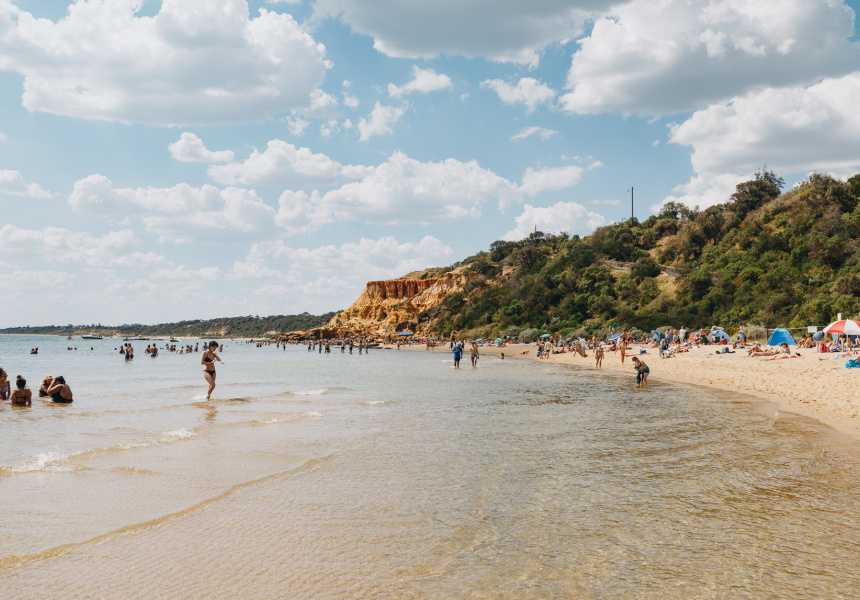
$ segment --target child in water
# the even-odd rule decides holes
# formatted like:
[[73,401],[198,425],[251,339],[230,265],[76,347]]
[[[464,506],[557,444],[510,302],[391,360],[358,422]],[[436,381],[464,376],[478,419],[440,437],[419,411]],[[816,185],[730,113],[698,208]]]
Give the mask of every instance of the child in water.
[[637,357],[633,357],[633,362],[636,369],[637,377],[637,383],[639,387],[647,387],[647,378],[650,370],[644,361],[642,361]]

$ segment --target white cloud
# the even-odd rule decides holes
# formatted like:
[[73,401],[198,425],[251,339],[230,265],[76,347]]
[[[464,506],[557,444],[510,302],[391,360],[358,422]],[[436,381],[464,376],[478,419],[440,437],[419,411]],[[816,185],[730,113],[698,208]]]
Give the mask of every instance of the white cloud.
[[18,256],[30,259],[37,258],[50,263],[76,263],[94,267],[107,267],[114,266],[116,261],[128,260],[127,254],[134,252],[140,246],[140,241],[131,230],[113,231],[98,237],[85,232],[77,232],[55,227],[49,227],[38,230],[22,229],[6,224],[0,231],[0,250],[4,256]]
[[529,204],[524,205],[523,213],[515,219],[516,227],[504,234],[503,239],[513,241],[525,238],[535,230],[556,234],[564,232],[573,235],[586,235],[606,223],[606,219],[600,214],[588,211],[585,207],[580,204],[572,202],[560,202],[548,207],[536,207]]
[[567,110],[577,113],[619,112],[624,113],[661,114],[685,111],[762,87],[812,83],[827,75],[841,75],[857,68],[859,55],[856,43],[848,42],[853,34],[854,12],[840,0],[710,0],[706,3],[683,0],[634,0],[617,6],[596,21],[590,36],[579,41],[580,47],[573,58],[566,85],[573,91],[561,97],[561,103]]
[[6,135],[4,133],[0,132],[0,142],[5,141],[8,139]]
[[20,286],[38,289],[49,294],[51,290],[63,289],[68,289],[72,287],[74,282],[74,276],[68,273],[46,270],[14,270],[9,278],[15,288]]
[[574,186],[579,182],[584,171],[583,167],[573,166],[565,166],[563,167],[546,168],[539,170],[535,170],[528,168],[523,176],[519,191],[523,194],[530,196],[534,196],[539,193],[546,190],[559,190],[568,188]]
[[36,183],[27,183],[20,172],[12,170],[0,170],[0,195],[4,194],[9,195],[33,198],[48,198],[53,196]]
[[481,168],[477,161],[461,162],[451,158],[437,163],[422,163],[397,151],[384,163],[376,167],[353,168],[352,175],[364,174],[361,181],[350,183],[324,194],[286,191],[279,200],[278,224],[291,233],[305,232],[334,221],[357,221],[385,225],[442,223],[480,216],[482,204],[491,199],[498,200],[500,207],[519,201],[520,197],[515,185],[491,171]]
[[670,142],[692,147],[692,164],[696,173],[713,174],[728,172],[751,173],[764,164],[783,173],[820,169],[854,168],[860,165],[860,114],[857,110],[857,99],[860,95],[860,71],[840,78],[828,79],[812,86],[767,89],[732,99],[728,104],[716,104],[694,113],[691,117],[671,131]]
[[264,237],[274,232],[275,210],[263,202],[254,191],[235,188],[219,189],[209,184],[196,188],[183,183],[169,188],[115,188],[107,177],[96,174],[77,181],[68,202],[75,210],[91,210],[105,216],[134,216],[140,219],[147,230],[159,235],[161,241],[181,242],[200,241],[223,242]]
[[513,2],[502,5],[496,0],[437,0],[433,2],[403,2],[399,0],[316,0],[315,15],[338,18],[349,25],[353,31],[373,36],[375,49],[389,56],[404,58],[430,58],[443,54],[471,57],[483,56],[495,61],[535,65],[539,62],[540,50],[551,43],[568,41],[580,33],[582,22],[594,11],[600,11],[612,4],[609,0],[544,0],[538,3]]
[[406,94],[417,92],[427,93],[452,87],[451,79],[447,75],[441,74],[437,74],[435,70],[431,69],[421,69],[417,65],[413,65],[412,71],[413,75],[413,79],[402,87],[399,87],[392,83],[388,84],[388,92],[390,96],[399,98]]
[[525,105],[528,113],[532,113],[536,108],[538,104],[544,104],[551,105],[555,98],[556,92],[536,79],[529,77],[525,77],[520,79],[516,86],[499,79],[486,80],[481,83],[481,88],[493,90],[505,104],[516,104],[521,103]]
[[652,212],[657,213],[661,210],[662,205],[670,201],[679,202],[688,206],[704,208],[727,202],[734,191],[737,184],[752,178],[753,174],[741,175],[729,173],[693,176],[687,183],[678,185],[672,190],[674,195],[667,196],[662,202],[648,207]]
[[670,142],[692,148],[691,163],[696,174],[686,184],[678,185],[664,201],[679,201],[691,206],[707,207],[727,201],[737,183],[750,179],[756,170],[765,165],[783,175],[814,170],[846,174],[860,171],[860,115],[856,109],[856,98],[860,96],[860,71],[843,77],[826,79],[808,87],[793,87],[766,89],[735,98],[725,104],[715,104],[694,113],[683,123],[671,127]]
[[297,137],[303,136],[307,128],[310,124],[310,122],[300,117],[287,117],[287,130],[293,135]]
[[254,244],[246,260],[249,264],[271,262],[286,263],[291,271],[333,274],[352,280],[364,281],[398,277],[413,271],[439,265],[447,261],[453,252],[451,248],[433,236],[426,236],[419,242],[399,242],[392,236],[375,239],[362,238],[358,243],[347,243],[339,246],[331,245],[314,248],[290,248],[281,241]]
[[327,67],[324,45],[316,43],[291,16],[261,9],[257,17],[251,18],[246,0],[163,0],[159,12],[153,17],[137,16],[141,0],[77,0],[70,5],[66,16],[56,22],[40,19],[4,0],[0,9],[0,69],[17,72],[24,77],[23,106],[30,110],[81,118],[160,125],[180,125],[264,120],[274,113],[307,106]]
[[257,185],[302,187],[308,185],[331,183],[338,173],[341,165],[324,154],[314,153],[307,147],[298,148],[285,141],[275,139],[268,142],[266,150],[260,152],[255,149],[249,158],[242,162],[223,165],[214,165],[209,167],[208,174],[213,180],[223,185]]
[[343,104],[350,108],[355,108],[359,106],[359,100],[357,97],[344,93],[343,96]]
[[170,144],[168,148],[173,158],[181,162],[200,162],[204,163],[229,162],[234,159],[234,154],[231,150],[215,151],[209,150],[198,136],[189,132],[183,132],[178,141]]
[[377,101],[368,119],[362,118],[359,120],[358,127],[360,134],[360,140],[365,141],[374,135],[383,135],[393,133],[393,126],[400,118],[405,113],[406,107],[383,106]]
[[511,140],[525,139],[534,135],[538,135],[542,140],[546,140],[557,135],[559,131],[535,126],[531,126],[521,130],[511,137]]

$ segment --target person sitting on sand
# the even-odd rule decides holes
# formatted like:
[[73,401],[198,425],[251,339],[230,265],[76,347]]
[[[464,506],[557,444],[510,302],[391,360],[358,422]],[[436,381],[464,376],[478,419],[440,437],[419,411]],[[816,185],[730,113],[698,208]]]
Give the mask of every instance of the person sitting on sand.
[[73,402],[73,395],[63,376],[58,376],[53,379],[52,385],[45,391],[51,399],[50,402],[66,404]]
[[18,374],[16,381],[16,390],[13,391],[10,396],[10,403],[14,406],[31,406],[32,394],[31,390],[26,387],[26,380]]

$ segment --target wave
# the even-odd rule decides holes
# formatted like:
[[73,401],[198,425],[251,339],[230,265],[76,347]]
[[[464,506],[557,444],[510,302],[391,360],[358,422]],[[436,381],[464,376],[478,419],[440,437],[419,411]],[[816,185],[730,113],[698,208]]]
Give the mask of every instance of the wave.
[[39,471],[44,472],[72,472],[84,470],[88,468],[82,465],[76,464],[72,461],[89,456],[122,452],[185,440],[197,436],[193,429],[180,428],[175,430],[162,432],[159,438],[106,447],[84,450],[69,455],[58,451],[40,453],[35,457],[24,463],[10,467],[0,468],[0,474],[13,475]]
[[283,392],[283,395],[290,396],[311,396],[324,395],[333,392],[346,391],[350,388],[340,387],[325,387],[323,388],[299,391],[287,391]]
[[308,417],[315,418],[319,418],[323,416],[324,415],[320,412],[316,411],[310,411],[303,413],[303,415]]
[[360,402],[360,404],[370,406],[376,406],[386,404],[392,401],[384,400],[371,400],[369,401],[364,401]]

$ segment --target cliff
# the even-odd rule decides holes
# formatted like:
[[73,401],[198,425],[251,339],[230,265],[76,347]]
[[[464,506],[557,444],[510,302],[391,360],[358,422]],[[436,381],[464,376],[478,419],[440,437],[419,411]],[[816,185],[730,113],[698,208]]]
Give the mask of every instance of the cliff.
[[382,336],[395,333],[407,328],[416,333],[422,333],[423,329],[417,320],[417,315],[421,312],[439,305],[451,293],[462,291],[469,282],[479,278],[477,274],[460,269],[421,279],[399,279],[368,282],[365,289],[348,309],[334,316],[329,323],[318,331],[321,337],[331,337],[359,333],[363,333],[373,336]]

